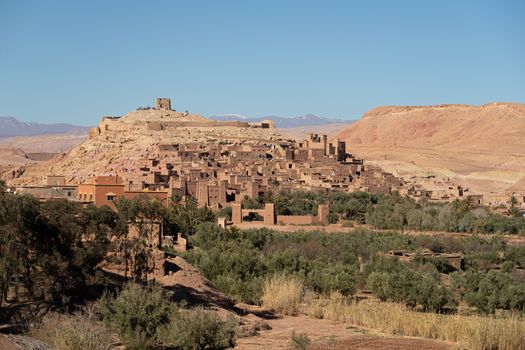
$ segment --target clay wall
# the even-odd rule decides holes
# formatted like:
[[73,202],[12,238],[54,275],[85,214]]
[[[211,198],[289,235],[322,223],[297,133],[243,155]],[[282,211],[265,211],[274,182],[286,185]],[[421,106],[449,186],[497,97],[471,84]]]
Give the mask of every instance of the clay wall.
[[276,219],[278,224],[293,225],[310,225],[314,223],[316,218],[317,217],[306,215],[302,216],[298,215],[277,215]]
[[242,205],[239,203],[235,203],[231,205],[232,209],[232,220],[233,224],[238,224],[242,223]]
[[93,178],[91,183],[98,185],[121,185],[123,182],[121,177],[119,176],[97,176]]
[[44,185],[47,186],[65,186],[65,177],[63,176],[45,176],[44,179]]
[[327,224],[329,223],[328,217],[329,215],[329,205],[325,204],[320,204],[322,205],[318,205],[318,214],[316,220],[318,223]]
[[16,189],[17,193],[22,194],[29,194],[41,200],[45,200],[49,199],[60,198],[72,200],[77,200],[77,186],[59,186],[57,187],[20,187]]
[[165,206],[167,206],[168,202],[168,191],[125,191],[127,192],[123,192],[123,194],[124,198],[128,199],[132,199],[142,195],[146,195],[149,198],[153,198],[158,200]]

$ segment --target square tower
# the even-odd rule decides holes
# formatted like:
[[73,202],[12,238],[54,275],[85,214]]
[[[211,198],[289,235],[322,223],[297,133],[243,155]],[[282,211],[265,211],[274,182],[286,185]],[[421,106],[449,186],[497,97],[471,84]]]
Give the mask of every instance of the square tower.
[[157,98],[156,101],[156,109],[161,110],[171,110],[171,100],[168,98]]

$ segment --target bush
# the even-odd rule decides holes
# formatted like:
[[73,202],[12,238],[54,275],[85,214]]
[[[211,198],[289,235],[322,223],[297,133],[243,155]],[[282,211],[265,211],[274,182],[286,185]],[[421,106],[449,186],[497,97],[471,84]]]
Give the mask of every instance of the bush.
[[169,324],[160,328],[158,334],[157,340],[164,345],[172,347],[182,350],[199,350],[203,349],[214,350],[226,349],[234,346],[238,331],[238,323],[233,316],[224,321],[214,312],[201,309],[189,310],[180,309],[172,314]]
[[451,275],[452,286],[461,293],[465,302],[470,306],[474,306],[479,310],[486,313],[493,313],[498,309],[512,310],[520,312],[525,311],[525,284],[513,280],[509,274],[496,271],[482,272],[466,271],[468,272],[455,273]]
[[105,294],[98,303],[97,307],[103,318],[111,327],[117,331],[121,340],[128,349],[142,349],[150,347],[156,342],[157,330],[160,326],[168,324],[170,320],[170,315],[174,308],[166,301],[166,297],[161,287],[156,285],[146,287],[133,283],[128,283],[117,297],[111,297]]
[[306,350],[309,346],[311,342],[311,341],[307,333],[296,334],[294,329],[291,335],[290,345],[293,349],[300,350]]
[[370,274],[367,280],[367,285],[381,300],[386,301],[402,302],[411,307],[421,307],[426,311],[433,311],[435,312],[443,310],[445,306],[455,306],[456,304],[449,290],[441,285],[429,274],[421,272],[404,269],[403,271],[390,273],[388,272],[374,272]]
[[262,306],[269,309],[285,315],[296,315],[299,310],[300,304],[302,300],[304,288],[304,284],[302,280],[297,277],[278,274],[266,279],[263,284],[263,293],[261,299]]
[[58,350],[108,350],[112,344],[112,338],[109,330],[102,324],[91,314],[78,314],[70,316],[66,315],[51,314],[44,319],[31,333],[32,336],[53,346]]
[[317,262],[312,267],[311,271],[307,274],[307,278],[306,282],[308,287],[310,287],[315,291],[324,294],[328,294],[334,291],[338,291],[345,295],[350,295],[354,294],[357,288],[357,271],[353,265],[347,265],[339,263],[334,264],[327,262]]

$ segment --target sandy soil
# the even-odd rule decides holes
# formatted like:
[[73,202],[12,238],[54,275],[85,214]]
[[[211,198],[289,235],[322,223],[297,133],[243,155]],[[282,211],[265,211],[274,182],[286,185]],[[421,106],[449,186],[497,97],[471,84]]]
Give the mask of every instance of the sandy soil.
[[69,133],[63,134],[52,134],[33,136],[21,136],[6,138],[0,138],[0,143],[1,147],[20,149],[26,152],[37,152],[55,153],[68,152],[75,147],[83,142],[87,139],[87,134]]
[[20,350],[21,348],[17,345],[12,342],[4,336],[2,335],[0,335],[0,349],[3,350]]
[[480,106],[454,105],[420,106],[388,106],[376,108],[364,114],[362,118],[332,137],[346,140],[349,152],[381,166],[385,170],[398,174],[421,175],[428,172],[452,178],[474,192],[482,194],[500,192],[525,175],[525,138],[525,104],[501,103],[491,103]]
[[290,349],[290,341],[292,330],[297,334],[306,333],[312,342],[312,349],[361,349],[359,350],[386,349],[392,350],[409,349],[447,350],[453,348],[454,344],[443,342],[416,338],[384,336],[379,334],[369,333],[364,330],[343,324],[335,324],[328,320],[316,319],[308,318],[304,316],[297,317],[286,317],[267,321],[273,329],[266,331],[262,331],[258,336],[238,339],[238,345],[234,348],[241,350],[264,349]]

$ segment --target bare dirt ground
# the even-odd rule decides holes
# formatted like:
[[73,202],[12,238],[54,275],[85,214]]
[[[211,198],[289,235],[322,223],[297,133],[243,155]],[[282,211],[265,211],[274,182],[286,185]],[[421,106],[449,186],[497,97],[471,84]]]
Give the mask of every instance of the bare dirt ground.
[[262,349],[290,349],[290,343],[292,330],[297,334],[306,333],[311,341],[311,349],[357,349],[361,350],[384,349],[392,350],[409,349],[448,350],[453,348],[455,344],[444,342],[417,338],[384,336],[380,334],[370,333],[365,330],[353,327],[346,324],[335,324],[328,320],[310,318],[303,316],[297,317],[286,317],[267,321],[273,329],[266,331],[262,331],[257,336],[239,339],[235,349],[243,350]]
[[0,335],[0,349],[3,350],[20,350],[21,348],[4,336],[2,335]]

